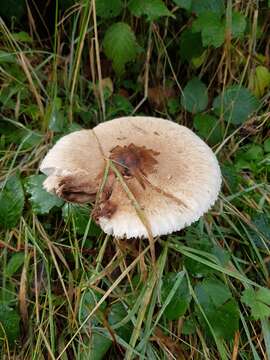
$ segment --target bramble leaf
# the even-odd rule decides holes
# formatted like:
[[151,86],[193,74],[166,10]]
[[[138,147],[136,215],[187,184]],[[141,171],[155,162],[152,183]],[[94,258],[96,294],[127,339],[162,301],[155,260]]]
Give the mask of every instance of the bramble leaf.
[[187,10],[190,10],[192,4],[192,0],[173,0],[174,3],[178,6]]
[[109,27],[105,34],[104,40],[103,41],[104,51],[107,57],[112,60],[114,69],[116,73],[120,75],[124,72],[125,68],[125,64],[135,59],[137,55],[139,47],[136,41],[135,35],[131,28],[128,24],[122,22],[118,22]]
[[241,38],[243,35],[245,31],[246,27],[246,19],[244,15],[242,13],[238,12],[234,11],[236,12],[232,12],[232,30],[231,28],[233,38]]
[[207,89],[206,85],[197,78],[192,78],[187,84],[183,90],[183,93],[181,97],[181,103],[184,108],[188,111],[192,113],[197,113],[203,111],[207,106],[208,102],[208,98]]
[[220,19],[219,15],[207,12],[201,15],[194,21],[192,27],[192,31],[196,33],[197,32],[201,31],[202,41],[204,47],[211,46],[211,45],[216,48],[222,45],[225,39],[225,26],[224,22]]
[[210,145],[214,145],[221,141],[222,139],[222,130],[219,122],[217,118],[213,116],[206,114],[197,114],[194,118],[194,126],[200,136],[207,141]]
[[[175,320],[179,318],[184,315],[189,305],[191,298],[191,296],[188,288],[188,284],[186,278],[184,278],[179,285],[175,290],[171,300],[167,306],[164,312],[165,317],[169,320]],[[161,293],[162,303],[164,303],[172,290],[178,278],[180,273],[168,273],[164,276],[163,280]]]
[[213,0],[192,0],[192,11],[196,13],[196,15],[200,16],[201,15],[207,13],[217,14],[217,15],[221,16],[225,13],[225,9],[224,0]]
[[249,289],[245,289],[242,295],[241,299],[245,304],[251,308],[251,313],[255,320],[267,318],[270,316],[270,290],[266,288],[260,288],[260,289],[256,291],[251,288],[247,288]]
[[166,16],[173,16],[171,12],[168,9],[162,0],[146,0],[148,1],[140,0],[131,0],[128,5],[128,7],[130,11],[134,16],[139,17],[143,15],[146,15],[148,20],[150,21],[158,19],[159,17]]
[[12,176],[5,182],[0,183],[0,224],[5,228],[11,228],[15,226],[19,220],[24,206],[24,194],[22,185],[20,180],[18,176]]
[[20,252],[13,254],[6,266],[4,271],[5,275],[5,276],[10,277],[15,273],[16,273],[18,269],[22,266],[24,262],[25,256],[24,252]]
[[11,309],[7,304],[0,304],[0,346],[1,344],[1,340],[2,340],[6,337],[11,346],[18,337],[19,337],[20,331],[19,323],[20,321],[20,317],[16,310],[15,311],[12,307]]
[[[206,279],[195,287],[195,292],[199,303],[205,315],[215,334],[218,338],[233,339],[235,333],[238,329],[239,323],[239,310],[236,302],[233,298],[228,288],[218,280],[212,279]],[[207,332],[209,328],[205,320],[203,314],[198,309],[198,317]]]
[[198,33],[194,33],[191,29],[187,29],[182,32],[182,33],[180,37],[180,57],[184,60],[190,61],[191,60],[198,57],[203,54],[204,49],[202,44],[201,35],[198,31]]
[[234,85],[229,87],[221,94],[214,99],[213,105],[215,113],[219,116],[223,116],[225,121],[230,122],[233,124],[237,125],[241,124],[245,121],[258,109],[259,103],[255,96],[251,94],[249,90],[243,87]]
[[96,0],[96,14],[102,18],[112,18],[118,16],[121,12],[123,8],[123,4],[122,0],[109,0],[111,1],[103,0]]
[[43,183],[46,177],[45,175],[33,175],[28,177],[25,185],[27,193],[30,195],[30,200],[32,207],[33,212],[36,214],[47,214],[54,206],[59,207],[63,204],[63,200],[54,195],[47,192],[43,187]]

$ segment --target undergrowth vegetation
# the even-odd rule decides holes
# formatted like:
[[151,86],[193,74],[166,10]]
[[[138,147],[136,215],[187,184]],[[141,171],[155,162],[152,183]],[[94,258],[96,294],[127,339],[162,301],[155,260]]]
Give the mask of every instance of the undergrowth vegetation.
[[[1,1],[0,14],[0,83],[0,189],[0,351],[3,359],[265,359],[270,358],[270,215],[270,191],[269,182],[270,160],[270,52],[270,1],[248,0],[95,0],[59,0],[46,2],[46,6],[34,1]],[[223,178],[222,191],[214,207],[199,221],[181,232],[155,239],[156,263],[153,267],[148,240],[120,240],[105,235],[91,219],[91,204],[83,206],[66,203],[42,189],[45,176],[39,174],[38,167],[49,148],[63,135],[81,128],[91,128],[100,122],[121,116],[141,114],[166,118],[191,128],[210,145],[220,161]]]

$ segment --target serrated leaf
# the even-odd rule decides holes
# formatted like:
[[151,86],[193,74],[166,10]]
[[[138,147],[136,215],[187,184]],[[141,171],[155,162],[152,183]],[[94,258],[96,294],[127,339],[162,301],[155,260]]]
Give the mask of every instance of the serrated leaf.
[[1,344],[1,340],[7,337],[8,341],[10,345],[13,345],[16,339],[19,337],[20,333],[20,329],[19,325],[20,321],[20,317],[16,310],[15,310],[11,308],[6,304],[0,304],[0,346]]
[[0,225],[7,229],[11,228],[15,226],[19,220],[24,206],[24,194],[22,185],[20,180],[18,176],[12,176],[5,182],[0,183]]
[[174,3],[178,6],[187,10],[190,10],[192,2],[192,0],[173,0]]
[[23,252],[20,252],[13,254],[7,264],[4,271],[5,275],[5,276],[10,277],[15,273],[16,273],[19,268],[23,265],[25,257],[25,255]]
[[104,40],[103,41],[104,51],[107,57],[112,60],[114,69],[118,75],[123,73],[125,69],[125,64],[135,59],[137,55],[138,51],[138,46],[135,35],[132,30],[128,24],[122,22],[118,22],[109,27],[105,34]]
[[220,47],[223,43],[225,39],[225,26],[224,22],[220,19],[219,15],[210,13],[203,13],[193,22],[192,27],[192,31],[196,33],[197,32],[201,31],[202,41],[204,47],[210,46],[214,46],[215,48]]
[[[184,278],[176,289],[171,300],[167,306],[164,312],[165,317],[169,320],[175,320],[179,318],[184,315],[189,305],[191,298],[191,296],[188,288],[188,284],[186,278]],[[162,303],[164,303],[172,290],[179,276],[179,273],[167,273],[163,278],[162,284],[161,295]]]
[[[228,288],[218,280],[212,279],[208,279],[195,286],[195,292],[198,301],[203,310],[205,315],[217,338],[233,339],[235,333],[238,329],[239,325],[239,310],[236,302],[233,298]],[[198,309],[198,316],[200,321],[206,330],[209,331],[203,316]]]
[[162,0],[131,0],[128,5],[128,8],[133,15],[137,17],[139,17],[143,15],[146,15],[148,20],[151,21],[158,19],[159,17],[166,16],[173,16],[171,12],[168,9]]
[[201,35],[198,31],[198,33],[194,33],[191,29],[185,29],[187,30],[183,31],[180,37],[180,57],[184,60],[190,61],[194,58],[198,58],[202,54],[204,50],[201,39]]
[[202,111],[206,109],[208,103],[208,99],[207,88],[203,82],[202,82],[197,78],[192,78],[187,84],[183,90],[183,93],[181,97],[181,103],[184,108],[188,111],[192,113],[197,113]]
[[239,12],[234,11],[233,13],[232,11],[232,30],[231,28],[233,38],[241,38],[243,35],[245,31],[246,27],[246,17],[242,14]]
[[251,94],[249,90],[243,87],[237,86],[230,86],[221,94],[214,99],[213,105],[215,113],[219,116],[223,116],[225,121],[230,122],[233,124],[237,125],[241,124],[245,121],[258,109],[259,103],[257,99]]
[[122,0],[109,0],[111,1],[105,0],[96,0],[96,10],[97,16],[101,17],[102,18],[112,18],[118,16],[121,12],[123,8],[123,5]]
[[245,304],[251,308],[251,313],[255,320],[267,318],[270,316],[270,290],[266,288],[260,288],[260,289],[256,291],[251,288],[247,288],[249,289],[245,289],[242,295],[241,299]]
[[220,16],[221,16],[225,13],[225,9],[224,0],[192,0],[192,11],[196,13],[199,16],[205,13],[209,13],[216,14]]
[[217,118],[213,116],[206,114],[197,114],[194,118],[193,123],[194,121],[194,126],[200,136],[204,139],[211,145],[214,145],[221,141],[223,137],[222,134],[222,130],[219,122]]
[[26,179],[25,187],[27,192],[30,196],[30,202],[32,206],[32,209],[35,214],[47,214],[54,206],[59,207],[63,205],[63,200],[52,194],[47,192],[43,187],[43,183],[46,178],[46,175],[32,175]]

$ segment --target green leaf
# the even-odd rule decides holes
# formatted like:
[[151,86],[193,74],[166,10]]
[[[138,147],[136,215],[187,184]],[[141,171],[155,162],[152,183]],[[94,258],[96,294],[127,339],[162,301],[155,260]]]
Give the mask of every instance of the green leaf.
[[230,122],[235,125],[241,124],[247,120],[249,116],[250,116],[256,111],[259,106],[258,100],[251,94],[249,90],[243,87],[239,86],[230,86],[221,94],[214,99],[213,105],[215,113],[219,116],[223,116],[225,121]]
[[191,316],[185,319],[183,327],[182,332],[184,335],[191,335],[196,333],[196,331],[197,325],[194,319]]
[[256,213],[251,219],[256,228],[251,230],[250,232],[253,241],[256,246],[261,249],[265,249],[267,240],[268,239],[270,239],[270,219],[268,215],[264,213]]
[[0,304],[5,304],[9,306],[11,306],[12,303],[15,304],[17,303],[17,299],[18,297],[14,282],[9,281],[5,283],[5,287],[0,288]]
[[217,118],[213,116],[206,114],[197,114],[194,118],[193,122],[195,128],[200,136],[207,141],[210,145],[214,145],[218,143],[222,140],[223,136],[222,135],[222,130],[219,122]]
[[46,177],[45,175],[33,175],[28,177],[26,181],[25,186],[27,192],[30,196],[30,202],[32,206],[32,209],[35,214],[47,214],[54,206],[59,207],[63,205],[63,200],[54,195],[47,192],[43,187],[43,183]]
[[112,340],[110,338],[106,337],[98,332],[97,331],[93,331],[91,338],[90,345],[90,351],[85,360],[90,360],[88,359],[95,360],[102,360],[112,344]]
[[192,78],[187,84],[183,90],[183,93],[181,97],[181,103],[184,108],[188,111],[192,113],[197,113],[202,111],[206,108],[208,103],[208,99],[207,88],[203,82],[202,82],[197,78]]
[[0,64],[11,63],[16,63],[16,56],[14,54],[1,50],[0,51]]
[[247,160],[251,160],[259,161],[263,159],[263,154],[264,154],[262,146],[261,146],[257,144],[251,144],[246,150],[243,154],[243,158]]
[[233,193],[237,192],[239,183],[240,183],[241,179],[241,178],[236,170],[235,166],[230,164],[224,164],[221,166],[222,174],[222,175],[225,181],[225,183],[229,188],[231,192],[232,193]]
[[201,35],[198,31],[198,33],[194,33],[191,29],[187,29],[182,32],[182,33],[180,37],[180,57],[184,60],[190,61],[194,58],[201,56],[204,50],[201,39]]
[[204,13],[193,22],[192,27],[192,31],[196,33],[197,32],[201,31],[202,41],[204,47],[210,46],[214,46],[215,48],[220,47],[223,43],[225,39],[225,27],[224,22],[221,21],[219,15],[211,13]]
[[[65,223],[67,223],[71,221],[75,228],[75,231],[80,235],[84,235],[87,228],[88,223],[89,223],[91,211],[90,207],[86,205],[82,205],[67,203],[65,203],[62,209],[62,213]],[[101,230],[92,220],[88,231],[88,235],[93,236],[99,236],[101,232]]]
[[20,252],[13,254],[6,266],[4,273],[5,273],[5,276],[10,277],[15,273],[17,272],[19,268],[23,265],[25,257],[25,255],[23,252]]
[[257,66],[254,73],[254,71],[251,72],[249,80],[249,87],[256,97],[260,98],[264,95],[266,90],[270,87],[270,72],[268,68],[264,66]]
[[96,10],[97,16],[101,17],[102,18],[112,18],[118,16],[121,12],[123,8],[123,5],[122,0],[109,0],[111,1],[105,0],[96,0]]
[[19,337],[20,333],[20,329],[19,325],[20,321],[20,317],[18,313],[14,309],[10,308],[7,304],[0,304],[0,345],[2,339],[7,338],[10,345],[13,345],[16,339]]
[[122,22],[118,22],[109,27],[105,34],[104,40],[103,41],[104,51],[107,57],[112,60],[114,69],[118,75],[123,73],[125,69],[125,64],[135,59],[137,55],[139,47],[138,46],[135,35],[132,30],[128,24]]
[[173,0],[174,3],[178,6],[187,10],[190,10],[192,2],[192,0]]
[[21,216],[24,205],[24,194],[22,185],[20,180],[18,176],[12,176],[5,182],[0,183],[0,225],[6,228],[11,228],[15,227]]
[[25,150],[33,147],[37,145],[42,141],[43,137],[42,135],[37,132],[33,131],[32,130],[22,126],[19,126],[22,124],[14,122],[10,123],[10,122],[4,120],[4,121],[0,120],[0,134],[4,135],[5,137],[6,142],[11,143],[13,143],[19,145],[21,150]]
[[130,115],[132,113],[133,109],[133,107],[131,103],[126,97],[119,95],[114,95],[111,100],[110,106],[109,106],[107,111],[108,115],[108,118],[112,118],[118,116]]
[[148,20],[151,21],[158,19],[159,17],[166,16],[173,16],[171,12],[168,9],[162,0],[131,0],[128,5],[128,8],[133,15],[137,17],[139,17],[143,15],[146,15]]
[[264,145],[264,150],[267,154],[268,153],[270,152],[270,139],[269,137],[267,140],[266,139],[263,145]]
[[232,12],[232,28],[231,30],[233,39],[234,38],[241,38],[244,34],[246,27],[246,17],[242,14],[239,12],[234,12],[236,11]]
[[251,288],[247,288],[249,289],[245,289],[242,295],[241,299],[245,304],[251,308],[251,313],[255,320],[267,318],[270,316],[270,290],[266,288],[260,288],[260,289],[256,291]]
[[[124,319],[128,314],[127,310],[121,302],[117,302],[112,305],[111,308],[108,318],[108,323],[112,326],[118,323]],[[122,326],[117,328],[114,330],[117,334],[119,336],[127,342],[129,342],[130,337],[132,333],[133,327],[131,320]]]
[[[176,289],[170,302],[167,306],[164,312],[165,317],[169,320],[175,320],[179,318],[185,314],[189,305],[191,298],[191,296],[188,288],[188,284],[186,278],[184,278]],[[167,273],[163,278],[161,293],[161,300],[163,304],[168,297],[180,273]]]
[[[79,319],[79,321],[81,324],[85,321],[89,314],[96,305],[100,299],[101,299],[102,295],[96,291],[91,289],[86,289],[82,295],[80,303],[80,307],[78,315]],[[103,302],[93,316],[90,318],[88,323],[84,324],[87,329],[90,324],[97,326],[95,325],[101,324],[103,319],[103,315],[101,316],[105,310],[106,308],[106,302]]]
[[11,34],[14,40],[17,41],[29,43],[32,43],[33,41],[33,40],[28,33],[27,33],[23,31],[17,33],[13,33]]
[[[190,228],[187,232],[186,234],[186,238],[187,244],[190,248],[197,249],[206,252],[206,253],[210,253],[213,245],[205,235],[195,229]],[[184,264],[189,274],[196,278],[200,278],[202,277],[207,276],[213,273],[213,269],[210,267],[195,260],[185,256],[184,259]]]
[[[227,339],[233,339],[235,333],[238,329],[239,325],[239,310],[236,302],[233,298],[228,288],[223,283],[218,280],[212,279],[207,279],[195,287],[195,292],[199,303],[204,313],[214,332],[216,337]],[[209,332],[207,324],[201,312],[198,309],[198,316],[200,321],[207,332]]]
[[67,124],[66,125],[66,120],[63,113],[60,111],[56,109],[53,109],[50,114],[49,125],[49,129],[55,132],[62,132],[64,131]]
[[192,0],[192,11],[196,13],[199,16],[206,13],[210,13],[215,14],[221,17],[225,12],[224,0]]

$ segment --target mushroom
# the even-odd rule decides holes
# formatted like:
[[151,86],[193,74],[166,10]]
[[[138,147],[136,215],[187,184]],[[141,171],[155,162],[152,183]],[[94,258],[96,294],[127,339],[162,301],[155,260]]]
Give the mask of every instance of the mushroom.
[[207,144],[189,129],[174,122],[159,118],[139,117],[123,117],[102,123],[90,130],[83,130],[74,132],[61,138],[48,153],[41,164],[40,170],[48,176],[44,183],[45,188],[68,201],[80,203],[95,201],[93,217],[105,233],[121,238],[148,237],[149,232],[137,211],[134,201],[141,209],[154,237],[178,231],[199,219],[216,201],[221,185],[221,174],[218,162],[214,154]]

